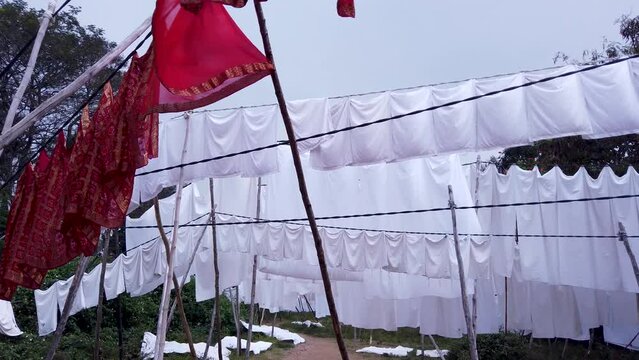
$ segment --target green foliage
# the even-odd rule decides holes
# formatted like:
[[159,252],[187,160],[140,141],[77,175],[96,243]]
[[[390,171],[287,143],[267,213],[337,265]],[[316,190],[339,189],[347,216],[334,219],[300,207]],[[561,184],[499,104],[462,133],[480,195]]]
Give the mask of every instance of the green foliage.
[[[80,9],[70,6],[52,21],[44,39],[31,82],[18,109],[17,121],[69,84],[116,45],[103,37],[103,31],[93,26],[82,27],[76,17]],[[26,131],[24,135],[5,148],[0,160],[0,180],[4,183],[28,160],[42,143],[55,134],[57,130],[87,98],[90,93],[105,79],[112,70],[112,65],[64,102],[35,126]],[[0,0],[0,66],[0,70],[4,69],[11,60],[38,30],[41,12],[29,7],[24,0]],[[8,74],[0,79],[0,126],[2,126],[14,95],[20,83],[32,49],[28,50],[11,69]],[[12,190],[11,186],[0,194],[0,234],[4,232]],[[119,81],[119,77],[114,80],[115,86]]]
[[[528,345],[525,337],[515,333],[501,333],[486,335],[479,335],[477,339],[477,343],[479,358],[483,360],[498,360],[521,359],[527,359]],[[470,359],[469,352],[469,345],[467,341],[460,341],[452,348],[447,358],[450,360],[465,360]]]

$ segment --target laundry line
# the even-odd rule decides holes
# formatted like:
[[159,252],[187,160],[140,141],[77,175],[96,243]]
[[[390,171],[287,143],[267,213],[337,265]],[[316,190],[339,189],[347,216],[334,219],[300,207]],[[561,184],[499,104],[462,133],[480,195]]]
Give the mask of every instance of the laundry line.
[[[478,233],[459,233],[458,236],[473,237],[496,237],[519,238],[555,238],[578,239],[618,239],[620,235],[597,235],[575,234],[502,234]],[[214,225],[209,223],[199,224],[192,224],[196,221],[209,214],[203,215],[183,225],[178,226],[181,228],[198,227],[236,226],[243,225],[264,224],[275,223],[302,226],[309,226],[308,224],[298,223],[302,220],[277,220],[259,219],[251,217],[221,212],[218,211],[217,214],[232,217],[256,220],[248,222],[230,222],[224,223],[218,222]],[[455,234],[449,232],[402,231],[398,230],[373,229],[324,225],[318,224],[318,228],[376,233],[387,233],[417,235],[452,236]],[[125,229],[152,229],[157,228],[157,226],[130,226]],[[129,249],[129,251],[143,246],[159,239],[159,237],[155,238]],[[639,238],[639,235],[627,235],[626,238]],[[163,227],[168,228],[173,226],[163,225]]]
[[[425,108],[372,121],[345,127],[308,136],[302,137],[296,139],[297,143],[322,138],[328,136],[351,131],[408,117],[434,111],[440,109],[478,100],[544,83],[554,80],[567,77],[638,58],[639,54],[630,56],[594,65],[529,82],[519,85],[512,86],[489,92],[479,95],[471,96],[463,99],[452,101],[446,103]],[[140,177],[158,173],[175,169],[179,169],[196,165],[235,157],[265,150],[277,148],[281,146],[289,145],[289,141],[286,140],[254,148],[180,164],[136,174],[135,177]]]
[[[343,95],[333,96],[327,97],[327,99],[334,100],[371,95],[380,94],[388,92],[403,91],[413,90],[425,87],[433,87],[447,85],[452,85],[466,82],[472,80],[486,80],[515,75],[521,73],[532,73],[558,69],[564,66],[562,65],[558,65],[530,70],[522,70],[515,72],[504,73],[481,77],[474,77],[458,80],[404,87],[383,90],[379,90]],[[264,104],[239,106],[223,108],[189,111],[177,116],[170,118],[173,120],[181,118],[186,114],[200,114],[239,110],[260,108],[279,105],[276,103],[268,103]],[[582,65],[590,65],[595,64],[595,62],[587,62]]]
[[[455,206],[455,210],[472,210],[496,208],[518,207],[542,205],[563,204],[571,203],[614,200],[639,198],[639,194],[628,194],[623,195],[595,197],[571,199],[508,203],[484,205],[462,206]],[[413,214],[417,214],[434,212],[451,211],[450,207],[442,207],[423,209],[407,210],[359,214],[328,216],[321,216],[315,217],[317,221],[378,217]],[[216,226],[246,225],[273,223],[283,223],[306,222],[307,218],[292,218],[290,219],[281,219],[273,220],[257,219],[253,221],[221,223]],[[155,226],[132,226],[127,229],[150,229],[155,228]],[[187,224],[179,226],[182,227],[196,227],[209,226],[205,224]],[[166,227],[172,227],[167,225]]]

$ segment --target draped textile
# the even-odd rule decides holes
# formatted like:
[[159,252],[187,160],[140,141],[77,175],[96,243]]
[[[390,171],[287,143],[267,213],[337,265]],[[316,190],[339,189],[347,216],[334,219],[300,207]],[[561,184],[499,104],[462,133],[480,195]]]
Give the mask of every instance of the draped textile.
[[[207,105],[226,97],[252,84],[270,74],[274,67],[266,58],[248,39],[219,2],[204,1],[200,2],[173,0],[158,0],[153,18],[154,44],[147,55],[153,62],[157,79],[151,79],[151,86],[156,102],[151,112],[172,112],[189,110]],[[239,1],[230,2],[224,2],[242,5]]]
[[338,15],[342,17],[355,17],[355,9],[354,0],[338,0],[337,7]]

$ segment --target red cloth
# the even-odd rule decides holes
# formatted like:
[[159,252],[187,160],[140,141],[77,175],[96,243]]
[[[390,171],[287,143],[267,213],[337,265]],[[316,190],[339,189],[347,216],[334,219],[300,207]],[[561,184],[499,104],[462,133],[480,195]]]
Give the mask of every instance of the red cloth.
[[18,260],[25,257],[29,250],[29,230],[31,226],[32,212],[35,207],[35,185],[36,181],[34,166],[29,164],[18,181],[16,193],[14,197],[7,221],[4,247],[0,259],[0,300],[11,300],[18,286],[33,288],[38,288],[46,273],[38,273],[30,269],[26,269]]
[[[252,84],[270,74],[273,68],[266,58],[250,41],[232,19],[220,2],[204,1],[196,4],[200,7],[197,11],[187,10],[182,6],[193,6],[193,2],[186,0],[191,4],[182,4],[180,0],[158,0],[153,18],[153,30],[154,42],[153,47],[146,56],[153,61],[157,78],[160,84],[158,88],[151,87],[157,91],[155,95],[156,103],[152,110],[156,112],[168,112],[183,111],[205,106],[230,95]],[[241,1],[224,1],[238,5],[243,5]]]
[[355,7],[354,0],[338,0],[337,7],[338,15],[342,17],[350,17],[354,18],[355,16]]

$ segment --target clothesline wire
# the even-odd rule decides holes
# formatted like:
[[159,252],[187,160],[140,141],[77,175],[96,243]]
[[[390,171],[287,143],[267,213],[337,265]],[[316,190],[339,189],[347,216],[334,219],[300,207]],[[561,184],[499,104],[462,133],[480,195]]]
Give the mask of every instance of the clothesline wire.
[[[533,81],[523,84],[512,86],[459,100],[453,101],[406,113],[380,119],[373,121],[307,136],[298,138],[297,143],[315,139],[368,127],[374,125],[385,123],[403,118],[437,110],[442,108],[449,107],[464,103],[470,102],[508,92],[533,86],[539,84],[589,71],[627,61],[632,59],[639,58],[638,54],[586,67]],[[280,141],[272,144],[251,149],[226,154],[163,168],[140,173],[135,175],[138,177],[191,166],[244,155],[260,151],[276,148],[282,146],[289,145],[289,141]]]
[[[633,195],[625,195],[572,199],[531,202],[525,202],[455,207],[456,210],[470,210],[527,206],[540,205],[561,204],[583,202],[638,198],[639,194]],[[328,220],[363,218],[412,214],[447,211],[450,211],[450,207],[443,207],[439,208],[435,208],[386,212],[320,217],[316,217],[317,221]],[[551,237],[564,238],[617,238],[617,236],[607,235],[556,235],[534,234],[513,235],[507,234],[459,234],[466,236],[520,237],[543,238]],[[257,219],[248,217],[226,214],[229,216],[234,216],[240,218],[254,219],[254,221],[217,223],[218,226],[250,225],[255,224],[278,223],[289,223],[297,225],[304,225],[295,223],[308,221],[306,218],[298,218],[274,220]],[[346,228],[326,226],[319,227],[329,228],[378,232],[382,231],[396,233],[416,234],[429,235],[450,235],[450,233],[430,233],[397,231],[375,230],[370,229]],[[194,224],[188,223],[179,227],[202,227],[213,226],[210,224]],[[152,229],[158,226],[132,226],[127,229]],[[628,238],[639,238],[639,235],[635,236],[633,235]]]
[[[138,245],[126,250],[126,252],[128,252],[136,249],[155,241],[159,240],[161,236],[158,236]],[[187,224],[188,225],[201,219],[206,216],[210,215],[211,214],[207,213],[189,221]],[[173,230],[165,231],[166,235],[167,235],[171,234]],[[168,227],[173,228],[173,225],[169,226],[162,226],[164,227]],[[182,225],[178,227],[183,227],[183,225]],[[157,229],[157,226],[153,227]]]
[[[15,64],[24,53],[32,46],[35,41],[37,37],[37,33],[30,38],[30,39],[9,62],[5,67],[0,73],[0,80],[12,69]],[[54,19],[64,8],[71,0],[66,0],[52,15],[51,19]]]
[[83,103],[55,132],[52,136],[48,138],[30,158],[25,163],[21,165],[15,173],[0,187],[0,191],[6,189],[18,176],[26,167],[30,163],[35,160],[41,151],[46,149],[46,148],[57,136],[58,132],[62,130],[69,125],[75,123],[78,119],[76,118],[82,111],[95,97],[99,95],[102,90],[107,83],[112,80],[151,36],[153,32],[149,32],[145,37],[135,48],[111,73],[89,96]]
[[[515,75],[523,73],[533,73],[543,71],[559,69],[567,65],[558,65],[549,67],[541,68],[530,70],[523,70],[481,77],[474,77],[458,80],[427,84],[425,85],[419,85],[382,90],[378,90],[366,92],[327,97],[327,99],[333,100],[379,94],[388,92],[403,91],[411,90],[428,87],[432,87],[457,84],[473,80],[484,80]],[[269,103],[265,104],[231,107],[214,109],[208,109],[193,111],[188,112],[193,114],[228,111],[266,107],[279,105],[275,103]],[[184,114],[170,118],[173,120],[183,117]],[[588,62],[581,65],[595,64],[593,62]]]

